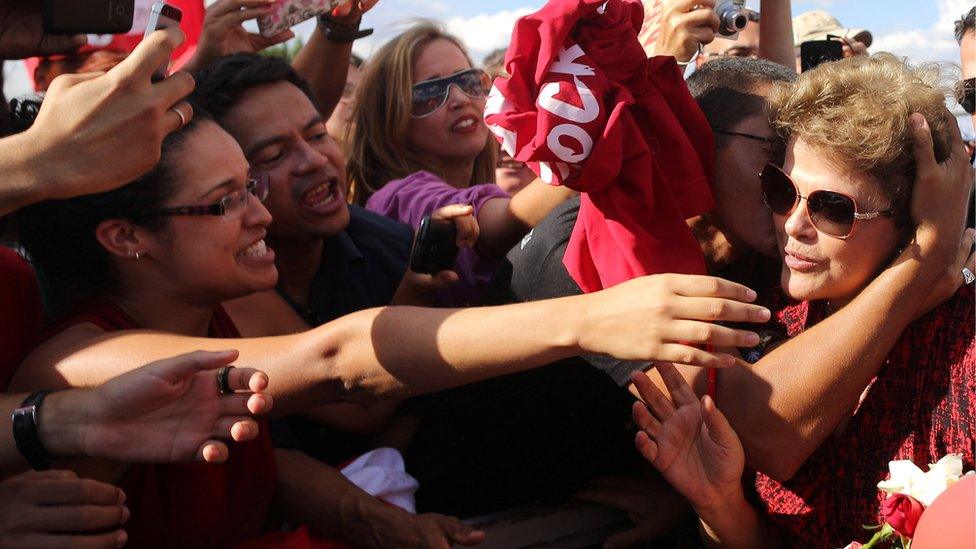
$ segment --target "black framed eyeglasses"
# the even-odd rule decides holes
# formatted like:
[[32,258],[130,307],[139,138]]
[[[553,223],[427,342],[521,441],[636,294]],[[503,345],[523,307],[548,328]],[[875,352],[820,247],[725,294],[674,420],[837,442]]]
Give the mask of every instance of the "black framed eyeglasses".
[[412,86],[412,106],[411,117],[416,118],[424,118],[436,112],[447,100],[452,85],[456,87],[471,98],[479,99],[486,97],[491,86],[491,78],[482,69],[472,68],[439,78],[422,81]]
[[714,133],[718,134],[742,137],[757,141],[761,141],[766,143],[772,145],[777,143],[777,139],[769,137],[760,136],[758,135],[740,132],[736,132],[720,129],[713,128]]
[[135,217],[146,218],[172,216],[198,216],[202,215],[215,216],[222,216],[229,220],[236,219],[245,211],[249,197],[252,195],[262,202],[267,198],[270,187],[270,177],[267,173],[258,176],[250,177],[244,189],[240,189],[223,197],[217,202],[212,204],[168,207],[141,212]]

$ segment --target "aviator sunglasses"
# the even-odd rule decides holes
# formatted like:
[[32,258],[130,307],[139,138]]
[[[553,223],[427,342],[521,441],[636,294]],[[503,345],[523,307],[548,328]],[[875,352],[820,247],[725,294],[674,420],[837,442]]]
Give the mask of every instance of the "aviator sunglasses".
[[486,97],[491,84],[490,77],[482,69],[472,68],[444,77],[422,81],[412,86],[412,106],[411,117],[416,118],[423,118],[432,114],[444,105],[449,95],[450,87],[455,86],[469,97],[477,99]]
[[768,163],[760,174],[761,184],[765,203],[776,215],[789,216],[799,204],[800,199],[807,200],[807,210],[810,220],[816,229],[827,235],[842,239],[852,236],[857,220],[867,220],[883,216],[889,217],[893,214],[891,209],[873,212],[859,212],[856,201],[851,197],[843,193],[827,190],[815,190],[805,197],[800,195],[794,182],[781,168]]

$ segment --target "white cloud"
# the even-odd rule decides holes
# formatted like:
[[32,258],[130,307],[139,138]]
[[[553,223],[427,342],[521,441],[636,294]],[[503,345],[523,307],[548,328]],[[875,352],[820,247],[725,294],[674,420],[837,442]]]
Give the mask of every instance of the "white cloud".
[[478,64],[489,53],[495,49],[508,46],[515,22],[518,18],[534,12],[537,8],[524,7],[513,10],[506,10],[491,14],[480,14],[469,17],[452,17],[446,20],[447,30],[461,39],[465,44],[473,60]]
[[949,62],[959,64],[959,47],[953,35],[954,22],[967,12],[972,6],[971,0],[939,0],[935,3],[939,13],[938,21],[928,29],[898,29],[885,33],[875,33],[871,52],[887,51],[900,56],[905,56],[914,62],[929,61]]

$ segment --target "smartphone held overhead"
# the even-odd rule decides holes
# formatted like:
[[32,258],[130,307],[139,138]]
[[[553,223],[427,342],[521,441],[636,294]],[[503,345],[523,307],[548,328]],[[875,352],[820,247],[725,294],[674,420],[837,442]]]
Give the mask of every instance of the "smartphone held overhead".
[[134,0],[42,0],[42,23],[45,33],[62,35],[85,34],[121,34],[129,32],[133,24]]
[[838,40],[828,38],[827,40],[814,40],[801,43],[800,49],[801,65],[801,73],[809,70],[823,63],[833,61],[839,60],[843,58],[843,44]]
[[271,12],[258,18],[257,23],[262,36],[269,37],[276,35],[289,29],[293,26],[304,21],[329,11],[350,0],[278,0],[271,8]]
[[[156,30],[179,27],[182,18],[182,11],[177,8],[162,1],[157,1],[152,6],[150,13],[150,17],[143,37],[147,37]],[[156,69],[151,77],[154,82],[164,79],[167,75],[168,71],[168,61]]]

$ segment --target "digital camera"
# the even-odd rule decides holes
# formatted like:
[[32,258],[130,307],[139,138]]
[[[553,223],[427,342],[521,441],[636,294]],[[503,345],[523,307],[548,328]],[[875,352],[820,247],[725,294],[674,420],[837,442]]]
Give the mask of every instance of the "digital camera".
[[719,0],[716,4],[715,11],[719,17],[720,21],[718,32],[722,37],[733,40],[737,38],[738,32],[744,28],[748,21],[748,11],[745,7],[745,0]]

